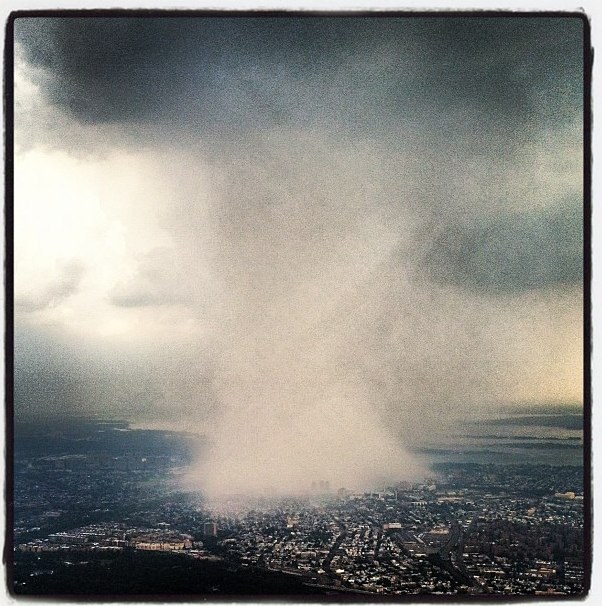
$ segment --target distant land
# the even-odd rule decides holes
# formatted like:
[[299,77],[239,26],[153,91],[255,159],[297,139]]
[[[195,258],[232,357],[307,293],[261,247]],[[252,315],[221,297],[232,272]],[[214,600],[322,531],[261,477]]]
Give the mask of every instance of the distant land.
[[451,422],[448,431],[423,444],[414,444],[414,451],[432,462],[447,461],[501,464],[517,464],[525,461],[553,465],[583,465],[584,413],[580,404],[557,404],[543,403],[539,405],[519,403],[501,406],[488,414],[482,414],[465,422]]

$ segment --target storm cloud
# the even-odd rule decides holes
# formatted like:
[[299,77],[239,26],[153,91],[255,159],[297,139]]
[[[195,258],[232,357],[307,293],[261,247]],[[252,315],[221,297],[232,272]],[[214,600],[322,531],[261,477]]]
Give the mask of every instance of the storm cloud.
[[[428,462],[417,460],[407,449],[446,427],[447,422],[508,401],[572,401],[581,399],[582,359],[583,166],[583,19],[543,17],[188,17],[166,18],[20,18],[16,20],[16,274],[23,277],[17,295],[24,301],[32,284],[44,306],[22,305],[17,317],[19,359],[17,411],[45,410],[44,384],[69,376],[52,407],[123,416],[139,423],[177,424],[210,436],[213,449],[194,474],[199,486],[214,494],[229,490],[294,489],[325,477],[337,485],[362,486],[419,473]],[[86,272],[44,287],[49,269],[69,258],[80,258]],[[44,373],[37,373],[36,333],[48,344]]]
[[44,70],[40,76],[47,98],[83,123],[112,123],[162,121],[225,131],[271,126],[325,127],[332,121],[343,127],[375,129],[427,119],[453,131],[455,121],[473,120],[477,130],[496,135],[499,144],[507,135],[501,129],[543,128],[580,119],[579,110],[583,96],[582,20],[539,17],[509,18],[399,18],[227,18],[89,18],[23,19],[16,22],[17,38],[29,63]]
[[506,214],[478,224],[448,229],[441,237],[434,240],[428,263],[436,278],[487,293],[507,293],[554,287],[569,287],[583,284],[583,213],[581,204],[567,202],[554,208],[536,212]]

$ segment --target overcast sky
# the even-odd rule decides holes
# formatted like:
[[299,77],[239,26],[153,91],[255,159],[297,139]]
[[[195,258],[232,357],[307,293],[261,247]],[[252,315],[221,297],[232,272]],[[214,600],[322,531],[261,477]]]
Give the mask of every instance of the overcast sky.
[[18,19],[15,23],[15,160],[16,416],[78,413],[124,418],[145,425],[182,427],[211,436],[213,474],[202,471],[208,488],[217,491],[227,483],[253,488],[270,476],[289,487],[322,474],[349,484],[420,469],[405,449],[419,438],[445,428],[448,422],[514,402],[559,403],[582,402],[583,22],[576,18],[324,18]]

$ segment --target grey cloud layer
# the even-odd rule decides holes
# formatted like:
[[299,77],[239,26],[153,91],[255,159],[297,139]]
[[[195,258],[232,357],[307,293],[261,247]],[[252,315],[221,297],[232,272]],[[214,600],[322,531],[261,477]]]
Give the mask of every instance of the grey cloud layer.
[[187,121],[191,125],[229,130],[270,125],[323,126],[333,123],[354,128],[388,127],[420,121],[437,121],[452,132],[455,124],[445,122],[445,115],[455,120],[473,120],[480,129],[497,129],[498,138],[508,136],[499,130],[548,125],[573,120],[582,98],[582,23],[581,19],[525,18],[469,19],[437,18],[305,18],[28,19],[16,22],[16,33],[30,62],[47,70],[45,85],[49,99],[83,122]]
[[537,212],[515,213],[507,214],[464,227],[460,225],[447,231],[433,242],[431,251],[427,255],[427,265],[436,279],[467,287],[483,293],[498,294],[528,290],[581,284],[583,280],[583,217],[581,204],[573,202]]

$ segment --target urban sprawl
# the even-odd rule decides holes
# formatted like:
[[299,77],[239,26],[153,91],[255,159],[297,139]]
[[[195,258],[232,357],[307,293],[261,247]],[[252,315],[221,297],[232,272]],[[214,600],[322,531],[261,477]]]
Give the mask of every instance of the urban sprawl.
[[[232,569],[275,571],[297,578],[305,587],[338,592],[392,595],[417,594],[478,594],[578,595],[584,591],[584,506],[582,468],[529,465],[504,466],[469,464],[441,465],[431,478],[418,483],[402,482],[376,491],[358,493],[332,488],[326,480],[316,480],[303,497],[232,497],[214,505],[190,494],[178,493],[164,477],[173,477],[185,462],[179,457],[111,457],[66,456],[33,458],[20,461],[15,503],[15,553],[39,562],[38,568],[29,561],[26,574],[16,574],[16,589],[26,592],[28,583],[55,572],[55,568],[78,558],[81,566],[86,564],[85,555],[154,552],[176,557],[222,563]],[[54,554],[52,569],[41,559],[47,554]]]

